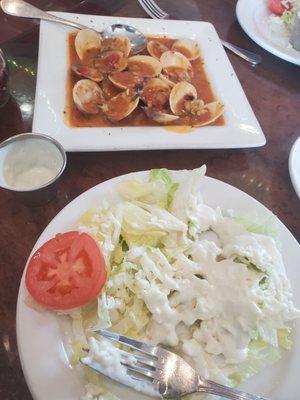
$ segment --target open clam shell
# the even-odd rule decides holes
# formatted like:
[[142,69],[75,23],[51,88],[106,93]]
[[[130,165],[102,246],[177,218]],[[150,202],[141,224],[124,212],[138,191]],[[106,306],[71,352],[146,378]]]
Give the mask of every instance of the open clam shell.
[[186,111],[185,104],[186,101],[191,101],[197,98],[197,92],[195,87],[188,82],[179,82],[172,88],[169,99],[170,107],[173,113],[177,115],[183,115],[187,113]]
[[124,55],[122,51],[114,50],[110,50],[112,51],[106,51],[102,53],[93,59],[93,63],[94,67],[98,69],[103,73],[111,73],[123,71],[127,66],[127,59]]
[[156,76],[160,74],[162,69],[161,63],[155,58],[150,56],[144,55],[135,55],[137,56],[130,57],[128,60],[128,70],[132,72],[134,72],[143,77],[146,77],[151,78]]
[[101,82],[103,79],[103,75],[97,68],[86,66],[87,65],[74,64],[71,68],[74,73],[78,76],[86,78],[92,80],[96,82]]
[[166,45],[157,40],[153,39],[151,40],[149,40],[147,44],[147,49],[150,55],[155,58],[159,60],[160,60],[160,58],[163,53],[168,51],[169,49]]
[[164,74],[169,81],[176,83],[180,81],[190,81],[192,72],[192,67],[190,61],[182,54],[175,51],[171,50],[162,54],[160,61],[161,62]]
[[141,98],[145,104],[146,103],[148,107],[153,107],[157,110],[164,109],[168,105],[169,101],[170,92],[171,92],[169,85],[162,80],[158,78],[150,78],[145,84],[141,94]]
[[89,57],[91,53],[96,51],[100,51],[101,47],[101,39],[98,33],[95,31],[91,29],[81,29],[77,34],[75,40],[75,49],[77,54],[81,61],[85,60]]
[[182,54],[178,52],[171,50],[169,50],[162,54],[160,60],[163,70],[165,70],[171,67],[181,68],[187,70],[192,67],[188,59]]
[[122,51],[125,56],[128,57],[131,50],[131,43],[128,37],[126,36],[114,36],[116,37],[107,38],[102,41],[102,51],[108,51],[115,50]]
[[214,122],[223,114],[224,110],[224,105],[217,101],[209,103],[207,103],[204,107],[204,109],[208,111],[210,114],[209,118],[205,121],[198,124],[197,123],[193,123],[193,126],[198,127],[205,126],[213,123]]
[[148,117],[149,118],[159,123],[164,124],[172,122],[178,119],[180,117],[172,114],[170,114],[166,113],[168,112],[158,111],[153,108],[149,107],[142,107],[145,113]]
[[121,89],[126,89],[131,88],[142,85],[144,79],[136,73],[128,71],[122,71],[120,72],[114,73],[109,75],[108,77],[111,82],[117,87]]
[[190,39],[182,39],[174,42],[171,49],[182,54],[189,60],[193,60],[197,59],[200,55],[200,48],[197,42]]
[[173,87],[176,85],[176,82],[174,82],[171,80],[170,80],[168,76],[163,74],[162,72],[159,76],[160,79],[165,82],[168,86],[172,88]]
[[102,110],[109,119],[113,121],[117,121],[121,120],[125,118],[133,112],[138,105],[139,101],[139,98],[136,93],[127,93],[127,91],[118,94],[112,98],[106,103],[103,105]]
[[74,85],[72,95],[73,93],[73,98],[74,102],[78,109],[84,113],[89,114],[95,114],[99,112],[99,106],[103,105],[104,101],[104,97],[101,89],[97,83],[88,79],[81,79]]

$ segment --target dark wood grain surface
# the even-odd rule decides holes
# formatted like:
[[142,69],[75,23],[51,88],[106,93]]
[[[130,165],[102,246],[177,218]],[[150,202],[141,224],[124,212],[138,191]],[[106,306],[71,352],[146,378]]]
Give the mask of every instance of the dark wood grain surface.
[[[195,168],[206,162],[209,175],[233,185],[253,196],[276,214],[299,240],[300,236],[300,203],[290,181],[288,169],[288,157],[292,144],[300,134],[300,68],[277,58],[261,49],[245,35],[235,18],[235,0],[164,0],[159,4],[178,19],[206,20],[212,22],[220,35],[225,39],[262,55],[263,63],[255,69],[234,55],[229,54],[230,59],[267,138],[267,145],[257,149],[223,150],[161,151],[106,153],[69,153],[67,168],[59,184],[57,197],[45,206],[30,208],[23,205],[9,192],[0,190],[0,222],[1,226],[0,243],[1,254],[0,279],[0,400],[29,400],[31,397],[23,376],[18,355],[15,331],[15,312],[19,284],[26,260],[35,242],[46,226],[57,213],[73,199],[84,191],[101,182],[124,173],[152,168],[164,167],[172,169]],[[19,132],[31,131],[34,102],[38,45],[38,23],[7,17],[0,13],[0,46],[5,52],[10,64],[11,97],[7,105],[0,110],[0,141]],[[53,1],[37,1],[33,3],[45,9],[74,11],[82,13],[123,16],[147,17],[135,0]]]

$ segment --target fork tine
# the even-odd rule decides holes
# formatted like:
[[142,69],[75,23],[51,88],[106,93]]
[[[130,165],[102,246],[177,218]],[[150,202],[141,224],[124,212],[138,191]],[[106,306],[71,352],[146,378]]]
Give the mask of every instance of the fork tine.
[[159,19],[159,18],[144,2],[144,0],[138,0],[138,1],[147,14],[153,19]]
[[153,369],[149,369],[152,367],[150,365],[148,369],[146,365],[140,365],[135,356],[130,353],[125,352],[121,352],[121,364],[125,366],[127,369],[127,374],[129,370],[130,371],[144,376],[150,378],[155,379],[159,379],[161,371]]
[[169,15],[166,13],[160,8],[158,6],[154,1],[150,0],[138,0],[140,4],[148,14],[149,15],[153,18],[156,19],[163,19],[168,17]]
[[158,15],[160,15],[161,20],[162,19],[167,17],[168,16],[169,16],[166,12],[162,10],[154,0],[143,0],[147,3],[155,10]]
[[152,346],[136,340],[117,334],[113,332],[107,331],[103,329],[100,329],[95,331],[95,332],[108,339],[119,342],[129,347],[151,356],[157,358],[156,354],[157,350],[155,346]]
[[136,365],[134,366],[125,362],[121,362],[121,364],[125,366],[127,370],[138,374],[141,375],[145,376],[145,377],[158,380],[159,378],[159,376],[156,371],[152,371],[148,369],[137,366]]
[[120,353],[125,357],[130,358],[134,357],[136,361],[140,363],[148,366],[154,368],[156,368],[155,361],[149,358],[142,356],[139,355],[135,353],[130,353],[120,349]]
[[143,0],[143,1],[148,8],[149,9],[156,15],[156,18],[161,19],[163,18],[163,13],[160,12],[157,7],[157,4],[155,3],[151,0]]

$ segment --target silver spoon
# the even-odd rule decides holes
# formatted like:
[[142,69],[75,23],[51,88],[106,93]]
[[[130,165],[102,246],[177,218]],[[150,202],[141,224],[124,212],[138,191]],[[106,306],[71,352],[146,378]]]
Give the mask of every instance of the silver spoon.
[[[1,6],[2,10],[7,14],[14,16],[27,18],[31,18],[56,22],[63,24],[68,25],[74,28],[81,29],[86,29],[87,27],[83,25],[55,16],[49,13],[45,12],[30,4],[22,0],[1,0]],[[146,39],[143,33],[137,29],[131,26],[120,24],[116,24],[107,27],[104,31],[100,32],[100,33],[103,38],[107,38],[121,35],[126,36],[130,39],[131,45],[131,53],[136,54],[143,50],[146,46]]]

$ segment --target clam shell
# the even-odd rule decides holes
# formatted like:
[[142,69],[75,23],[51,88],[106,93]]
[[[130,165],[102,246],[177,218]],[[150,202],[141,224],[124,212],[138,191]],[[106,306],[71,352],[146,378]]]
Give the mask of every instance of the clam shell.
[[142,85],[143,81],[142,77],[133,72],[127,71],[123,71],[121,72],[113,73],[108,76],[109,80],[117,87],[123,89],[131,88],[137,86]]
[[106,51],[117,50],[122,51],[125,56],[128,57],[131,50],[131,43],[128,37],[126,36],[114,36],[116,37],[107,38],[102,41],[102,51]]
[[214,122],[223,114],[224,110],[224,105],[217,101],[213,102],[212,102],[205,105],[205,109],[207,109],[210,113],[210,118],[206,121],[202,123],[197,124],[193,124],[193,126],[198,127],[205,126],[210,124]]
[[130,57],[128,60],[128,70],[132,72],[134,72],[143,77],[147,77],[151,78],[156,76],[160,74],[162,69],[161,63],[155,58],[150,56],[142,55],[135,55],[137,56]]
[[84,65],[77,64],[73,64],[71,68],[74,73],[78,76],[86,78],[92,80],[96,82],[100,82],[103,80],[103,76],[101,72],[98,69]]
[[124,70],[127,66],[127,59],[121,51],[117,50],[112,50],[110,51],[106,51],[102,53],[98,56],[94,58],[93,62],[94,66],[104,73],[109,73],[120,72]]
[[166,113],[159,111],[156,110],[150,107],[142,107],[142,108],[148,117],[149,118],[157,122],[162,124],[165,123],[169,123],[174,121],[178,119],[179,117],[175,115]]
[[150,55],[155,58],[159,60],[160,60],[161,55],[165,52],[169,50],[169,48],[158,40],[153,39],[147,42],[147,49]]
[[102,110],[109,119],[113,121],[118,121],[123,119],[133,112],[138,105],[139,101],[139,97],[137,95],[127,94],[126,92],[122,92],[112,98],[106,103],[103,105]]
[[72,94],[73,94],[73,99],[75,104],[79,110],[85,113],[90,114],[97,114],[99,111],[99,107],[104,103],[104,99],[103,94],[101,89],[97,83],[88,79],[79,80],[74,86]]
[[200,48],[197,42],[190,39],[182,39],[174,42],[173,47],[172,45],[172,50],[176,51],[182,54],[189,60],[193,60],[197,59],[200,55]]
[[171,109],[174,114],[182,115],[184,113],[182,109],[182,102],[185,100],[192,100],[197,98],[197,92],[195,87],[189,83],[187,82],[179,82],[173,87],[171,91],[169,100]]
[[80,60],[84,60],[88,54],[92,50],[100,50],[101,48],[101,39],[98,33],[95,31],[91,29],[81,29],[77,34],[75,40],[75,49],[77,54],[80,59]]
[[160,73],[159,78],[171,87],[171,88],[175,86],[176,82],[174,82],[167,77],[169,76],[162,74],[161,75]]
[[171,67],[174,68],[179,68],[185,70],[191,69],[191,64],[187,58],[182,54],[178,52],[171,50],[162,54],[160,60],[163,70],[167,72],[167,69]]
[[145,84],[142,91],[141,98],[149,107],[153,107],[156,109],[160,109],[165,108],[169,101],[170,92],[170,88],[168,84],[167,84],[162,80],[158,78],[150,78]]

